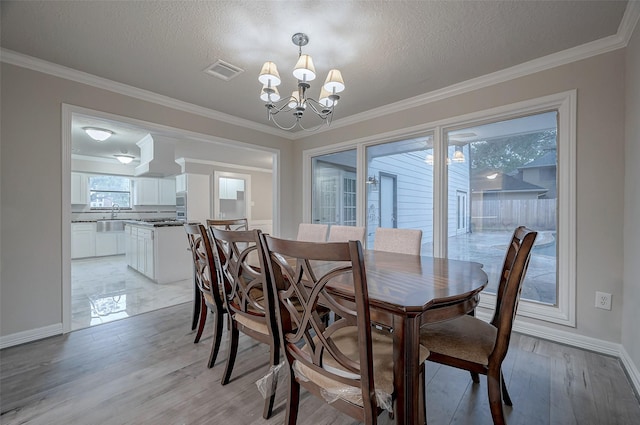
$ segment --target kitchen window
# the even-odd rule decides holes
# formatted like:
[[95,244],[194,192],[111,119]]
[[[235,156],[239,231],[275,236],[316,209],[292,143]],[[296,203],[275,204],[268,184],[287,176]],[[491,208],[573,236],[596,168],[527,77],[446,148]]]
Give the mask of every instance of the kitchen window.
[[121,208],[131,208],[131,190],[132,184],[130,178],[120,176],[104,175],[89,176],[90,208],[111,208],[115,205]]

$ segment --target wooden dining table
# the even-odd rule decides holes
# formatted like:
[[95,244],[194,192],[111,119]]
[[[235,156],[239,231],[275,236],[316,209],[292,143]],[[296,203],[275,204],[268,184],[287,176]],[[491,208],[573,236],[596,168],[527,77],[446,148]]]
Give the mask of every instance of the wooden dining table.
[[[397,390],[395,410],[396,424],[417,425],[421,418],[419,382],[421,366],[419,362],[420,334],[420,327],[426,324],[447,320],[467,314],[475,308],[479,300],[479,293],[487,286],[488,278],[481,263],[368,250],[364,253],[371,318],[373,323],[392,330],[394,342],[394,385]],[[349,301],[353,301],[354,297],[353,285],[346,280],[336,280],[328,284],[332,292]]]

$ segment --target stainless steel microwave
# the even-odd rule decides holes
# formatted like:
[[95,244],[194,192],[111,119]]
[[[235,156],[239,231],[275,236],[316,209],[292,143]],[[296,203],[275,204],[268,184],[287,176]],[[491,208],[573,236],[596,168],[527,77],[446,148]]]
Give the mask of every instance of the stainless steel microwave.
[[178,192],[176,195],[176,219],[180,221],[187,221],[187,192]]

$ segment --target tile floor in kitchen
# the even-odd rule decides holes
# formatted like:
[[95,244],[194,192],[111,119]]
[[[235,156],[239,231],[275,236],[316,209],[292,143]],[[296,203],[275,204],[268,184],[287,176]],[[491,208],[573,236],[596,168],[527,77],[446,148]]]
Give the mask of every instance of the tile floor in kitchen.
[[193,302],[193,285],[192,280],[186,280],[159,285],[127,266],[124,254],[113,256],[72,260],[71,270],[72,288],[72,331],[128,317],[150,311],[186,302]]

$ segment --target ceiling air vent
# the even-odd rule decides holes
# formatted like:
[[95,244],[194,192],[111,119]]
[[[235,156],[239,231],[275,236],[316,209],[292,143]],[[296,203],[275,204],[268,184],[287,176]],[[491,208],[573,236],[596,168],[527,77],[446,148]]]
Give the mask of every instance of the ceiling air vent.
[[238,67],[228,63],[221,60],[219,60],[204,70],[205,73],[209,74],[226,81],[230,80],[244,71],[244,70]]

